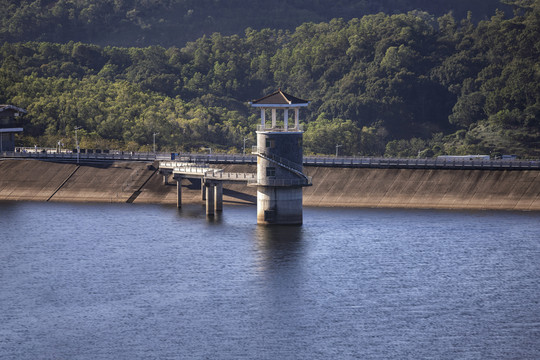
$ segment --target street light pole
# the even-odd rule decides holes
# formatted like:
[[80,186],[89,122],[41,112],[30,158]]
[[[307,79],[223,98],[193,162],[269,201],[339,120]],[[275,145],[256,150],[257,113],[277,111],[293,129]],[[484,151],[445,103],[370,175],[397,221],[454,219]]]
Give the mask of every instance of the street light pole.
[[245,155],[246,140],[248,140],[248,138],[244,138],[243,141],[243,155]]
[[343,146],[341,144],[337,144],[336,147],[336,157],[338,157],[338,151],[339,147]]
[[77,158],[77,164],[79,164],[79,155],[80,151],[79,147],[78,140],[77,130],[82,129],[82,127],[78,126],[75,127],[76,142]]
[[153,135],[153,150],[154,154],[156,153],[155,140],[156,135],[160,134],[158,133],[160,132],[154,132]]

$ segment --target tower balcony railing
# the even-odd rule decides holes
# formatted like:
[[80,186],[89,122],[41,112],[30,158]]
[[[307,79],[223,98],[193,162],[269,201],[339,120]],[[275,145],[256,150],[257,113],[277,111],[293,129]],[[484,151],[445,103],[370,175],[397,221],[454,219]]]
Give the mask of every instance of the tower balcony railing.
[[257,131],[281,132],[303,132],[303,124],[300,124],[297,126],[293,124],[289,124],[287,128],[286,129],[284,125],[278,125],[272,126],[272,125],[267,123],[267,124],[262,125],[262,124],[257,125]]
[[272,179],[268,178],[260,179],[251,179],[247,181],[248,186],[265,186],[280,187],[303,186],[308,186],[312,185],[312,177],[306,177],[306,179]]

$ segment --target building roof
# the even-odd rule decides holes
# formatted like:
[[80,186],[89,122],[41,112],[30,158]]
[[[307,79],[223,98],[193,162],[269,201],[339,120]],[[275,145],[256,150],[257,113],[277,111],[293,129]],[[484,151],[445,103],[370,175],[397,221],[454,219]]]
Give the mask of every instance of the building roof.
[[256,100],[253,100],[251,103],[252,106],[270,105],[288,106],[286,105],[306,106],[309,104],[309,100],[304,100],[291,95],[286,93],[280,89],[273,93]]
[[0,105],[0,112],[6,111],[8,110],[12,110],[12,111],[24,114],[27,114],[27,111],[21,108],[11,105]]

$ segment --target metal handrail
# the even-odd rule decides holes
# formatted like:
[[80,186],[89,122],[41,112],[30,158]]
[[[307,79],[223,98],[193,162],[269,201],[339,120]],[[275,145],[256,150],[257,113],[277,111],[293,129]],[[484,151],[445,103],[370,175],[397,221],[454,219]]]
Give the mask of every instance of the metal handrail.
[[248,185],[255,186],[255,185],[260,186],[277,186],[275,187],[284,186],[303,186],[312,184],[312,177],[307,177],[307,182],[302,179],[271,179],[267,178],[261,179],[248,180]]
[[254,153],[258,155],[262,155],[271,159],[277,162],[293,169],[299,172],[302,172],[303,168],[302,164],[299,164],[291,161],[287,159],[271,153],[265,151],[265,148],[259,147],[254,146],[253,148],[255,151]]
[[[303,165],[353,167],[385,167],[408,168],[431,168],[464,169],[523,169],[540,170],[540,160],[474,160],[452,159],[380,158],[356,157],[305,156],[303,160]],[[155,161],[168,155],[163,153],[156,154],[150,153],[137,153],[112,151],[108,153],[94,153],[90,154],[80,153],[80,159],[84,160],[107,161]],[[193,165],[198,162],[211,163],[239,163],[252,164],[256,163],[256,157],[250,155],[206,154],[180,154],[181,158]],[[4,158],[57,159],[70,161],[76,159],[76,153],[64,152],[60,153],[10,152],[1,152],[0,157]],[[256,153],[257,147],[254,147]]]
[[219,180],[235,180],[240,181],[247,180],[248,182],[253,180],[257,178],[255,173],[237,173],[219,172],[215,172],[212,174],[207,174],[206,173],[205,178]]
[[297,126],[293,124],[289,124],[286,129],[285,127],[280,125],[272,126],[271,124],[265,123],[264,125],[260,124],[257,125],[257,131],[281,132],[303,132],[304,127],[302,123]]

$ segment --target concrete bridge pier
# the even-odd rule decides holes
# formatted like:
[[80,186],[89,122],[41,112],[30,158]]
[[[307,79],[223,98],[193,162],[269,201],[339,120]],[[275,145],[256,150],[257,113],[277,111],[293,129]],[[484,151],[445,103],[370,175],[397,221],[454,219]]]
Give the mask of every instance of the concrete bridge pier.
[[164,174],[163,175],[163,185],[168,185],[168,174],[166,173]]
[[204,181],[205,180],[201,178],[201,200],[204,201],[206,200],[206,186]]
[[181,186],[182,178],[183,177],[179,176],[175,178],[177,182],[176,184],[177,186],[177,208],[181,208],[182,206],[182,191]]
[[206,215],[209,216],[213,216],[215,212],[214,205],[215,207],[214,200],[214,191],[213,186],[210,185],[212,184],[205,184],[206,194]]
[[215,211],[220,213],[223,209],[223,182],[219,181],[221,182],[216,182],[214,187],[215,199]]
[[213,216],[217,212],[221,212],[223,209],[223,183],[220,181],[208,181],[204,183],[204,188],[206,189],[205,194],[206,194],[205,198],[206,206],[206,215]]

